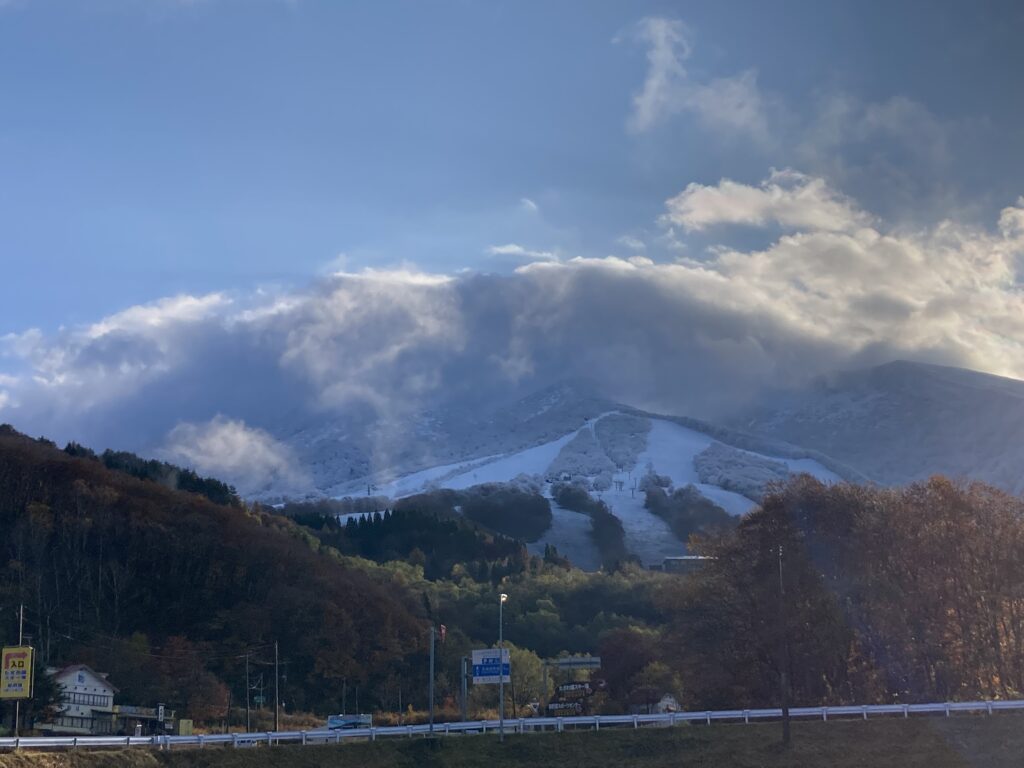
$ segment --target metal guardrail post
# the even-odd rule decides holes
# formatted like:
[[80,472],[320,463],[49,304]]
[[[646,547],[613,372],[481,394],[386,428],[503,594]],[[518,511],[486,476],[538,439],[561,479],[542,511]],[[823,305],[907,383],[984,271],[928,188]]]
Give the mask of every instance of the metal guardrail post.
[[[0,737],[0,750],[41,749],[75,749],[94,746],[132,748],[139,747],[168,751],[175,745],[184,748],[204,748],[208,744],[229,744],[236,748],[261,744],[273,745],[290,741],[299,741],[303,744],[342,742],[347,733],[325,729],[316,729],[312,731],[273,731],[239,734],[210,734],[180,737],[159,734],[146,737],[101,736],[97,737]],[[567,722],[574,729],[581,726],[600,730],[601,724],[627,726],[632,722],[634,729],[645,723],[659,723],[673,725],[704,720],[709,723],[716,719],[735,720],[741,717],[744,723],[750,723],[751,718],[777,718],[779,710],[775,709],[713,711],[670,713],[649,716],[594,716],[539,718],[535,720],[517,719],[519,734],[525,733],[526,728],[545,730],[549,727],[563,733]],[[859,714],[867,721],[869,714],[909,717],[910,714],[944,714],[948,719],[954,711],[994,714],[998,711],[1024,711],[1024,700],[1002,701],[941,702],[918,704],[854,705],[797,708],[793,712],[794,717],[829,719],[829,715],[848,716]],[[488,723],[484,721],[445,723],[445,733],[474,732],[487,733]],[[398,737],[426,733],[428,725],[384,727],[380,735]],[[359,729],[358,734],[375,742],[379,729]]]

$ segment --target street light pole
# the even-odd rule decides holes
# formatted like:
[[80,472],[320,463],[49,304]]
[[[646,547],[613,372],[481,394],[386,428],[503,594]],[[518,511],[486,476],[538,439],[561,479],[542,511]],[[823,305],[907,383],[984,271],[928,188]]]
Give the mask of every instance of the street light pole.
[[499,650],[499,741],[504,742],[504,659],[505,657],[503,643],[503,606],[509,596],[502,592],[499,599],[499,638],[498,642]]
[[464,723],[467,719],[467,669],[469,661],[467,657],[463,656],[461,660],[461,704],[460,708],[461,712],[461,719]]
[[780,666],[781,700],[783,734],[782,738],[783,746],[788,747],[791,739],[790,728],[789,689],[789,674],[788,645],[786,615],[786,603],[783,576],[783,545],[778,546],[778,565],[780,602],[779,615],[781,627],[781,653]]
[[245,653],[246,677],[245,681],[246,691],[245,705],[246,709],[246,733],[251,733],[250,696],[251,687],[250,682],[249,653]]
[[275,731],[280,731],[279,712],[279,663],[278,642],[275,641],[274,646],[275,660],[274,664],[275,668],[275,676],[274,691],[275,695],[274,714],[274,727]]
[[429,731],[433,734],[434,726],[434,703],[435,695],[434,688],[435,666],[435,626],[432,622],[430,629],[429,659],[430,675],[428,689],[429,703],[428,707],[429,711]]

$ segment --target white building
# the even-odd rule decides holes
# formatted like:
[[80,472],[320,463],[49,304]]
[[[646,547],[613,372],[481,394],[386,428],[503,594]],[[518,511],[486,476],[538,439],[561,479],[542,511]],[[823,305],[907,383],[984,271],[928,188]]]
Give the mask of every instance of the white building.
[[62,691],[61,705],[52,723],[40,724],[39,729],[70,734],[107,734],[113,732],[115,724],[115,713],[113,698],[118,689],[107,679],[106,675],[94,671],[86,665],[76,664],[57,670],[47,670]]
[[681,707],[677,699],[671,693],[665,693],[654,709],[656,713],[662,714],[681,711]]

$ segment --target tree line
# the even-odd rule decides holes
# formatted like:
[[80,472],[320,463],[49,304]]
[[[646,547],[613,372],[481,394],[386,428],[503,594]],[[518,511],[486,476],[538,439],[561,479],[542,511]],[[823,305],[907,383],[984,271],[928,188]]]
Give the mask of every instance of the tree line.
[[665,650],[689,702],[699,707],[778,705],[780,672],[786,661],[792,671],[793,698],[798,704],[907,702],[1019,697],[1024,685],[1024,501],[981,483],[955,482],[940,476],[905,488],[880,488],[847,484],[826,485],[804,475],[770,490],[759,508],[742,519],[736,529],[692,541],[696,551],[713,558],[704,570],[665,593],[661,605],[669,621],[663,636]]

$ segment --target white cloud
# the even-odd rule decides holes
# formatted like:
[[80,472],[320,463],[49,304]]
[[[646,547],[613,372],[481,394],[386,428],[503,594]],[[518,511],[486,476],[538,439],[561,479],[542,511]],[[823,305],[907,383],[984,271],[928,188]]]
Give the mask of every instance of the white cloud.
[[[259,473],[245,474],[240,456],[259,456],[261,470],[288,481],[291,463],[266,436],[282,439],[306,423],[320,424],[340,413],[383,425],[369,449],[373,468],[387,468],[401,452],[406,417],[425,408],[501,399],[566,376],[594,378],[614,397],[665,410],[713,417],[727,412],[762,386],[783,386],[845,366],[878,363],[901,357],[960,365],[1024,378],[1024,300],[1019,283],[1024,249],[1024,199],[1006,208],[989,230],[949,221],[908,234],[867,219],[856,204],[809,177],[776,175],[756,188],[725,180],[714,187],[691,188],[685,205],[668,205],[668,228],[779,221],[789,231],[760,249],[717,248],[699,258],[682,256],[676,263],[657,263],[644,256],[534,260],[510,274],[429,275],[409,269],[334,275],[301,290],[226,299],[184,297],[128,310],[89,326],[47,334],[37,331],[4,337],[2,348],[21,369],[3,372],[4,419],[33,434],[134,450],[164,446],[213,474],[242,478],[240,485],[257,487]],[[221,452],[232,458],[216,465]]]
[[222,293],[213,293],[201,296],[180,295],[159,300],[149,304],[135,306],[109,316],[87,328],[84,332],[86,336],[93,339],[119,331],[130,330],[134,332],[143,331],[147,333],[159,332],[163,328],[180,323],[197,322],[215,314],[231,301]]
[[520,198],[520,205],[522,209],[526,211],[531,213],[535,213],[539,211],[539,207],[536,202],[531,199],[527,197]]
[[687,74],[682,62],[690,56],[691,50],[685,25],[679,20],[660,18],[645,18],[638,23],[636,30],[637,38],[648,45],[647,55],[648,67],[646,78],[641,90],[633,99],[634,108],[628,124],[630,129],[637,132],[647,131],[664,116],[680,111],[681,107],[680,91],[686,86]]
[[692,54],[689,29],[680,21],[676,19],[650,17],[640,20],[634,31],[636,39],[647,46],[647,73],[640,91],[633,96],[633,109],[627,123],[628,130],[638,133],[645,132],[670,116],[684,112],[691,112],[708,128],[733,135],[743,135],[765,143],[769,138],[765,100],[758,87],[756,71],[748,70],[733,76],[715,78],[707,82],[698,82],[691,77],[683,64]]
[[413,265],[409,265],[403,268],[382,269],[370,268],[365,268],[357,272],[351,272],[341,271],[334,273],[334,277],[367,283],[388,284],[423,285],[443,285],[454,279],[449,275],[425,272],[418,269]]
[[873,210],[906,222],[927,223],[958,210],[977,212],[978,199],[961,199],[962,174],[974,177],[976,169],[967,167],[968,149],[992,134],[987,118],[940,118],[923,103],[899,94],[873,103],[841,90],[827,89],[813,97],[795,101],[762,86],[754,69],[726,72],[724,76],[704,73],[694,63],[693,32],[678,19],[648,16],[633,26],[627,36],[645,47],[648,63],[641,87],[634,92],[626,126],[631,133],[642,134],[685,114],[703,127],[712,152],[740,150],[762,156],[765,163],[802,168],[869,201]]
[[225,295],[217,293],[200,296],[178,295],[147,304],[130,307],[82,328],[61,328],[53,338],[36,329],[0,337],[0,356],[12,358],[31,370],[28,378],[36,389],[48,393],[48,407],[58,413],[87,409],[113,401],[176,368],[191,353],[185,341],[199,325],[207,329],[219,323],[232,303]]
[[837,92],[829,94],[817,103],[816,108],[802,136],[797,138],[798,151],[804,160],[835,167],[836,152],[842,148],[871,144],[878,141],[887,142],[924,163],[934,166],[945,166],[950,160],[949,133],[951,127],[938,118],[923,105],[903,96],[896,96],[881,102],[864,102],[846,93]]
[[746,135],[765,144],[770,139],[766,103],[757,83],[757,73],[751,69],[734,76],[715,78],[706,84],[692,85],[686,92],[683,102],[685,108],[694,112],[705,126],[712,130],[724,130],[729,134]]
[[763,226],[772,222],[786,228],[833,231],[845,231],[868,225],[871,219],[851,201],[829,187],[824,179],[808,176],[789,169],[775,171],[757,187],[722,179],[715,187],[691,183],[681,193],[667,200],[663,222],[681,226],[687,231],[698,231],[717,225]]
[[3,387],[8,386],[12,386],[18,383],[18,381],[16,377],[0,374],[0,413],[8,406],[12,404],[12,399],[10,393]]
[[242,420],[233,420],[220,415],[204,423],[180,423],[171,430],[161,453],[169,460],[193,468],[202,474],[217,477],[232,483],[242,496],[252,496],[272,489],[276,492],[299,494],[308,489],[309,476],[298,467],[294,454],[265,431],[249,427]]
[[501,245],[492,245],[487,248],[487,253],[493,256],[497,256],[514,257],[526,260],[541,261],[557,261],[558,257],[556,253],[552,251],[543,251],[530,249],[518,244],[512,243]]
[[646,243],[641,239],[635,236],[629,235],[624,235],[616,239],[618,243],[626,248],[636,251],[641,251],[646,249]]

